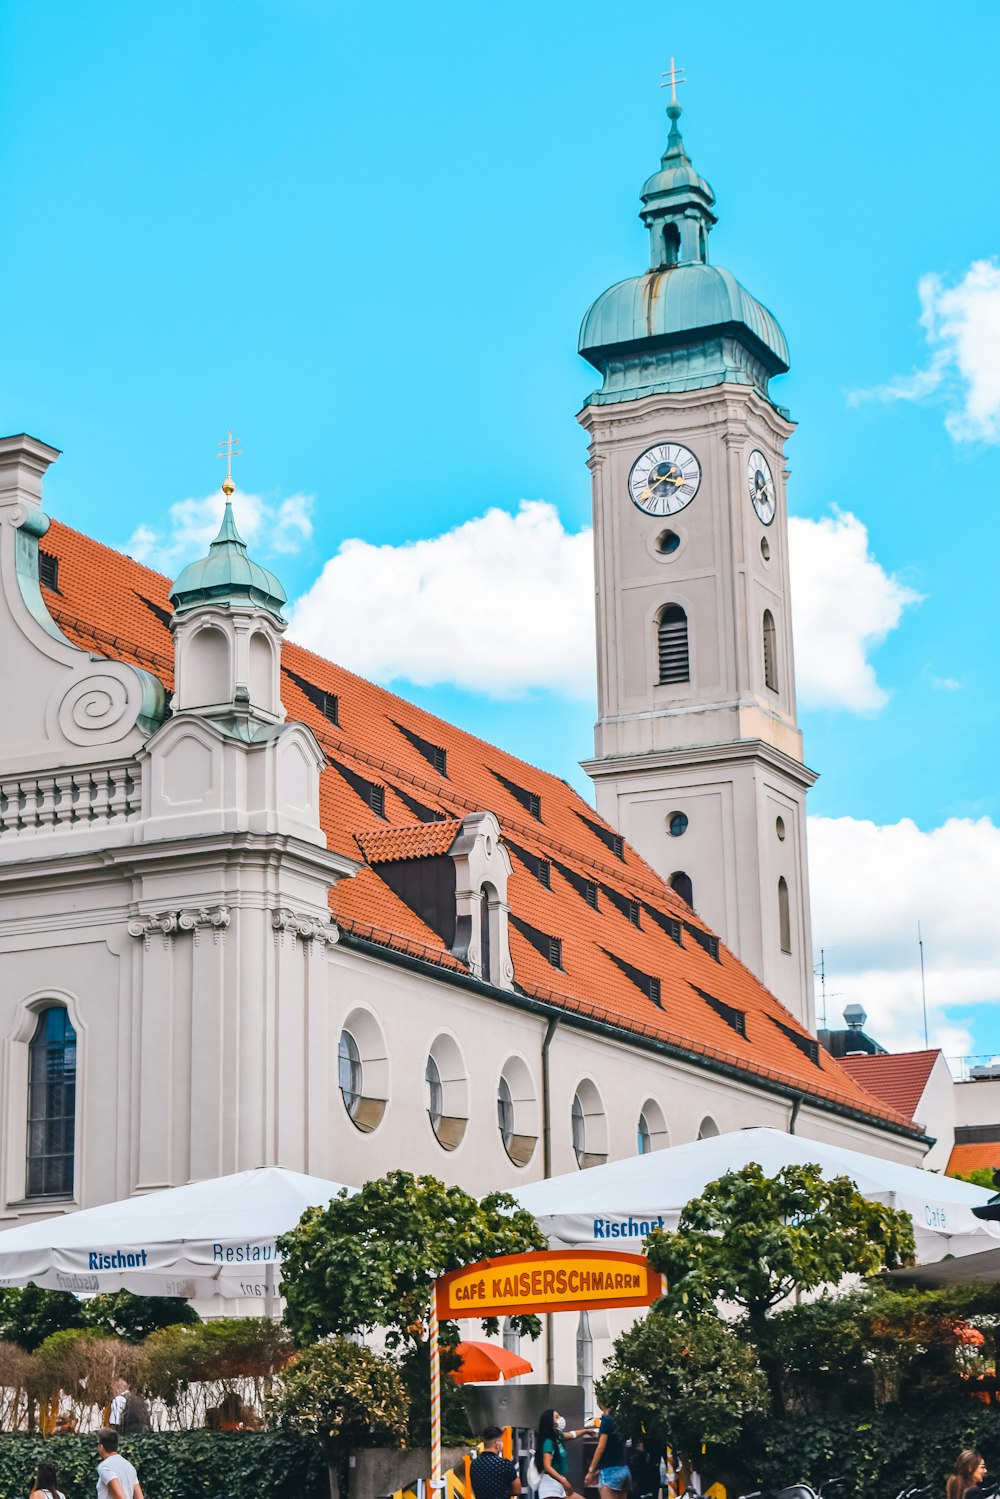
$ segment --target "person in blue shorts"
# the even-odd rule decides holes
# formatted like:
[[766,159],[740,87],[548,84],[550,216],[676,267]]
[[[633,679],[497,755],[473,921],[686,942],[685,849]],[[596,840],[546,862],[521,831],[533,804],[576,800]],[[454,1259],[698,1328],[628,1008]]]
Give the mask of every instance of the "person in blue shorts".
[[599,1482],[601,1499],[619,1499],[631,1486],[631,1475],[626,1461],[625,1444],[618,1432],[614,1417],[610,1413],[606,1404],[598,1397],[602,1415],[599,1426],[599,1439],[584,1483],[584,1487],[592,1487]]

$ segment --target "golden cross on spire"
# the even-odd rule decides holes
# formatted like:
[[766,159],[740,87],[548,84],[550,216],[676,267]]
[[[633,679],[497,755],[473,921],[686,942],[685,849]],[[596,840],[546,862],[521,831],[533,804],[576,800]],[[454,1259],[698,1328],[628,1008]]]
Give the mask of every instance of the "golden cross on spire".
[[225,457],[227,461],[227,475],[221,487],[227,499],[235,492],[235,485],[232,478],[231,466],[232,458],[242,456],[239,447],[240,439],[234,439],[230,428],[226,440],[219,441],[218,457]]
[[677,85],[687,82],[683,68],[676,68],[675,59],[671,57],[669,70],[661,74],[662,81],[660,87],[671,87],[671,104],[677,104]]

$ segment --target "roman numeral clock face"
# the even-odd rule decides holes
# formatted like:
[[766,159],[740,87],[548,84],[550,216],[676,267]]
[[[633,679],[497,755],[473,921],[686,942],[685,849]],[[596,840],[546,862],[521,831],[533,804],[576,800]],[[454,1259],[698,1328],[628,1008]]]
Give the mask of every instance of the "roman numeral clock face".
[[662,443],[647,450],[635,461],[629,474],[628,487],[631,499],[638,508],[653,516],[666,516],[675,514],[686,507],[695,497],[701,481],[701,466],[695,455],[686,447],[673,443]]

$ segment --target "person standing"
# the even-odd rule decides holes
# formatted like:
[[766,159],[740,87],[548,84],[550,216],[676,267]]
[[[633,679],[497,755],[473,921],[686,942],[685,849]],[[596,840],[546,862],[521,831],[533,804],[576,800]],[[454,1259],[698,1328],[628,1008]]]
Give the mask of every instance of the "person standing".
[[130,1390],[128,1383],[120,1377],[114,1384],[114,1394],[109,1413],[109,1427],[118,1431],[122,1435],[128,1435],[149,1429],[150,1425],[149,1409],[144,1399]]
[[483,1451],[472,1461],[470,1468],[470,1478],[474,1499],[515,1499],[522,1494],[522,1485],[515,1463],[502,1455],[502,1431],[500,1427],[492,1426],[485,1429],[482,1434]]
[[97,1499],[144,1499],[143,1493],[135,1467],[118,1452],[118,1434],[109,1428],[98,1433],[98,1466]]
[[65,1499],[64,1493],[57,1487],[58,1480],[55,1468],[50,1464],[43,1462],[39,1467],[35,1484],[28,1499]]
[[616,1423],[607,1406],[598,1398],[602,1414],[599,1426],[599,1438],[583,1485],[589,1488],[599,1481],[601,1499],[621,1499],[621,1495],[631,1487],[631,1474],[626,1462],[625,1445],[617,1430]]
[[568,1475],[568,1456],[564,1443],[564,1437],[575,1438],[580,1433],[565,1431],[565,1419],[553,1408],[548,1408],[540,1414],[536,1442],[536,1463],[541,1475],[537,1490],[538,1499],[563,1499],[564,1494],[569,1499],[583,1499],[576,1495]]
[[952,1474],[947,1478],[946,1499],[963,1499],[980,1488],[987,1471],[986,1464],[979,1452],[973,1449],[965,1449],[958,1455]]

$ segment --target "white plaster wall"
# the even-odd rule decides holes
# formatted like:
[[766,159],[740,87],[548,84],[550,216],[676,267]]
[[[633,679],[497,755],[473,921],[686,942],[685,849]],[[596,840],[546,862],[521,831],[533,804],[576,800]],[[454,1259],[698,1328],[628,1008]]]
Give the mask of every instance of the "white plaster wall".
[[957,1126],[1000,1125],[1000,1078],[958,1082],[954,1084],[955,1122]]

